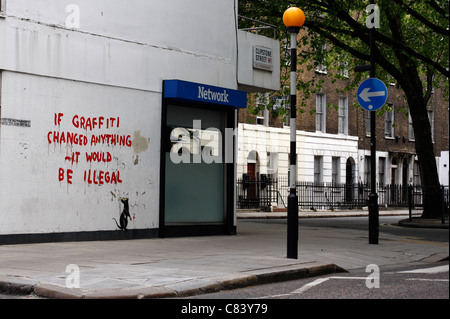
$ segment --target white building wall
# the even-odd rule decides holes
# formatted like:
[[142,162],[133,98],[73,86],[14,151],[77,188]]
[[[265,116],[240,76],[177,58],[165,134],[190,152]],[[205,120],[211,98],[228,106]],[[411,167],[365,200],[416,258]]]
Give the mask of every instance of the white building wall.
[[[236,60],[236,13],[234,0],[192,0],[188,6],[184,0],[152,1],[138,0],[131,2],[104,0],[93,1],[77,0],[80,27],[68,28],[65,22],[74,11],[65,12],[71,1],[49,0],[44,1],[24,0],[7,1],[6,12],[0,19],[0,104],[1,108],[0,143],[0,217],[4,222],[0,223],[0,234],[40,233],[91,231],[117,229],[112,217],[118,219],[122,207],[118,199],[122,196],[128,197],[132,220],[127,228],[136,229],[157,228],[159,223],[159,197],[161,101],[162,80],[173,78],[237,89]],[[87,128],[76,127],[72,120],[75,116],[99,120],[99,117],[120,119],[120,126]],[[121,173],[115,183],[93,184],[84,173],[98,171]],[[86,136],[88,144],[54,143],[53,136],[64,132]],[[133,144],[115,145],[106,142],[91,143],[91,137],[106,134],[125,136]],[[92,152],[103,152],[107,162],[88,162],[86,154]]]
[[439,169],[440,183],[443,185],[449,185],[449,176],[450,178],[449,171],[449,167],[450,163],[449,158],[449,151],[441,151],[441,155],[439,163]]
[[[254,92],[259,91],[275,90],[276,91],[280,89],[280,68],[278,67],[280,64],[280,44],[278,40],[273,39],[249,32],[238,30],[238,42],[239,46],[238,55],[238,80],[240,89],[245,90],[249,89]],[[271,50],[272,54],[272,65],[273,67],[271,71],[255,69],[253,66],[253,46],[259,46]]]
[[[1,234],[106,230],[117,228],[112,218],[118,219],[122,208],[118,201],[120,197],[128,197],[133,219],[128,228],[154,228],[158,226],[159,162],[160,132],[158,126],[147,124],[160,120],[160,96],[155,93],[12,72],[2,71],[2,118],[0,148],[0,212],[8,215],[0,226]],[[74,116],[89,118],[105,117],[103,128],[76,128],[73,121]],[[126,143],[92,142],[92,138],[105,134],[124,136]],[[62,142],[62,134],[84,135],[88,144]],[[87,157],[92,152],[102,152],[102,161],[88,161]],[[28,127],[8,124],[7,119],[20,119],[27,122]],[[97,177],[101,171],[110,173],[109,184],[104,174],[103,180]],[[106,120],[111,117],[116,121],[112,127],[106,128]],[[117,183],[111,183],[113,173]],[[94,171],[96,175],[95,182],[104,184],[94,184]]]
[[358,138],[353,136],[340,135],[317,132],[316,133],[299,131],[297,134],[298,166],[298,181],[314,182],[314,156],[323,156],[323,183],[332,183],[332,157],[340,157],[340,182],[344,184],[346,175],[345,166],[347,159],[351,157],[356,161],[358,148]]
[[[409,185],[414,183],[414,162],[417,161],[417,156],[413,154],[403,154],[394,161],[392,153],[384,151],[376,151],[376,183],[383,183],[380,180],[380,158],[385,158],[385,166],[384,175],[385,177],[384,184],[390,184],[403,185],[405,179]],[[371,157],[371,151],[369,150],[360,149],[358,152],[359,169],[358,174],[358,182],[370,184],[370,181],[366,181],[366,176],[368,167],[366,167],[366,157]],[[406,159],[407,165],[406,177],[403,176],[404,172],[403,168],[403,164]],[[436,159],[439,164],[439,158],[436,158]]]
[[66,28],[66,21],[72,13],[65,10],[72,2],[56,0],[35,1],[31,0],[7,1],[6,18],[0,18],[0,68],[22,72],[131,88],[161,92],[162,80],[173,78],[236,89],[236,20],[234,0],[193,0],[187,5],[183,0],[171,0],[159,2],[137,0],[132,3],[120,1],[101,0],[97,1],[80,0],[75,3],[79,9],[79,28]]
[[[341,157],[340,173],[341,181],[344,184],[346,175],[346,160],[351,157],[357,164],[358,148],[358,138],[353,136],[349,136],[319,133],[313,133],[302,131],[297,131],[297,180],[304,182],[314,182],[314,156],[323,156],[323,182],[327,183],[331,183],[332,179],[332,157]],[[290,133],[289,128],[276,128],[259,125],[245,124],[239,123],[238,156],[238,178],[242,177],[242,174],[247,173],[247,162],[248,154],[252,151],[257,151],[259,158],[259,170],[260,174],[267,174],[267,153],[276,154],[276,169],[272,173],[276,176],[287,176],[289,167]]]

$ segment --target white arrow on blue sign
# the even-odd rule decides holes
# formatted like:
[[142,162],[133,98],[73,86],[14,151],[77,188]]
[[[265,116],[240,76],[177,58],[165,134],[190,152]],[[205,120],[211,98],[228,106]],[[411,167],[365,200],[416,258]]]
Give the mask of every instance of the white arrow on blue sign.
[[358,88],[357,93],[357,98],[359,103],[361,107],[369,111],[373,111],[377,110],[382,107],[385,103],[387,99],[387,88],[385,84],[380,80],[376,78],[369,78],[362,82]]

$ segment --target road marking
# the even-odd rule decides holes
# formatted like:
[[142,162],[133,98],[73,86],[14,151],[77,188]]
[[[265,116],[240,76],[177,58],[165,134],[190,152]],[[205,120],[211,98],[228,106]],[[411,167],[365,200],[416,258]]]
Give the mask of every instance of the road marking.
[[449,265],[443,265],[445,266],[440,266],[428,268],[419,269],[406,271],[401,271],[397,273],[414,273],[433,274],[445,272],[449,272]]
[[261,299],[278,298],[285,297],[293,295],[290,293],[286,293],[286,294],[270,295],[268,295],[260,297],[250,298],[253,299]]
[[449,282],[449,279],[434,279],[418,278],[409,278],[405,280],[412,281],[424,281],[441,282]]
[[293,294],[301,294],[310,289],[322,283],[331,279],[336,279],[355,280],[365,280],[368,278],[366,277],[353,277],[335,276],[330,276],[332,277],[322,278],[316,279],[316,280],[307,284],[306,284],[298,289],[295,290],[288,294],[288,295]]
[[[267,295],[259,298],[263,299],[272,298],[277,298],[291,296],[297,294],[301,294],[312,288],[321,284],[331,279],[359,280],[367,280],[368,277],[356,277],[334,276],[324,278],[320,278],[308,283],[297,289],[289,293],[273,295]],[[449,265],[440,266],[427,268],[404,271],[396,272],[387,272],[383,274],[406,273],[411,273],[434,274],[441,273],[449,271]],[[427,281],[444,282],[448,282],[448,279],[433,279],[413,278],[409,278],[405,280],[414,281]]]
[[270,295],[260,297],[261,299],[270,298],[274,298],[285,297],[290,296],[294,294],[300,294],[315,286],[316,286],[334,277],[329,277],[327,278],[321,278],[317,279],[312,282],[306,284],[298,289],[295,290],[289,293],[284,294]]
[[295,290],[290,293],[293,294],[300,294],[315,286],[316,286],[330,279],[331,277],[329,278],[323,278],[317,279],[314,281],[307,284],[306,284],[298,289]]

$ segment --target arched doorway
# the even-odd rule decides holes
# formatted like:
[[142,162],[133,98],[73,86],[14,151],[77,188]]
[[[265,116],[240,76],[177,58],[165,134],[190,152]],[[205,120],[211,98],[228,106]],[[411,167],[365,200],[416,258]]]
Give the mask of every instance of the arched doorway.
[[248,190],[248,194],[247,194],[249,199],[256,199],[257,197],[257,193],[256,182],[259,172],[259,166],[258,153],[255,151],[251,151],[248,156],[247,159],[247,174],[250,181],[250,184]]
[[402,176],[402,185],[405,187],[407,187],[409,183],[409,162],[407,158],[405,158],[403,159]]
[[402,204],[405,204],[405,206],[408,202],[408,194],[409,174],[409,163],[408,158],[405,157],[403,160],[402,167]]
[[355,169],[355,162],[353,158],[349,157],[346,162],[346,183],[345,200],[348,204],[349,203],[353,202],[354,198],[354,191]]
[[255,179],[257,177],[258,169],[258,153],[255,151],[251,151],[248,156],[247,159],[247,173],[251,179]]

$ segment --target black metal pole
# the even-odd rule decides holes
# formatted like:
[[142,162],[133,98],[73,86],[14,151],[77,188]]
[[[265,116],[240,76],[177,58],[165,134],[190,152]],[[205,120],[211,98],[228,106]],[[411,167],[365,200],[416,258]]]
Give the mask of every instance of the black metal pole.
[[441,185],[442,201],[441,219],[441,224],[445,224],[445,212],[446,208],[445,201],[445,186],[443,185]]
[[414,186],[410,185],[408,187],[408,199],[409,215],[409,219],[410,223],[412,221],[412,217],[413,199],[413,187]]
[[290,27],[288,30],[291,36],[291,68],[290,81],[291,79],[290,100],[291,113],[290,120],[290,175],[289,185],[290,189],[290,193],[288,197],[287,236],[287,258],[298,259],[298,198],[296,192],[296,180],[297,176],[296,161],[296,98],[297,100],[296,85],[297,57],[297,35],[300,29],[295,27]]
[[[370,111],[371,113],[370,123],[371,127],[371,163],[370,167],[371,173],[371,192],[369,196],[369,244],[378,244],[379,232],[379,215],[378,196],[376,190],[376,111]],[[371,79],[376,77],[375,62],[375,27],[370,28],[370,64],[371,66],[370,75]],[[374,0],[370,0],[370,4],[374,4],[376,2]]]

